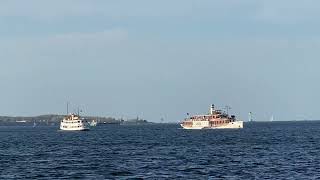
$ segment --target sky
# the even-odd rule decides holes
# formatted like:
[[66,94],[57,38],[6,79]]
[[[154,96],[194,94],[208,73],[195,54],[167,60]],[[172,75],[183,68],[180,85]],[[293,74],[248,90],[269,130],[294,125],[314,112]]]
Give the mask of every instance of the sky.
[[91,0],[57,0],[53,1],[33,0],[24,1],[12,0],[1,0],[0,5],[0,78],[1,85],[0,102],[0,115],[19,116],[28,116],[46,114],[66,114],[66,103],[70,102],[71,110],[81,108],[84,115],[109,116],[120,118],[134,118],[138,116],[153,122],[159,122],[162,117],[167,122],[178,122],[184,119],[187,113],[194,114],[207,113],[212,103],[221,109],[228,105],[233,109],[229,111],[243,120],[248,120],[248,112],[253,112],[254,119],[258,121],[267,121],[273,115],[276,120],[291,120],[320,119],[320,112],[318,104],[320,97],[319,51],[320,47],[320,1],[312,0],[258,0],[163,0],[159,1],[145,0]]

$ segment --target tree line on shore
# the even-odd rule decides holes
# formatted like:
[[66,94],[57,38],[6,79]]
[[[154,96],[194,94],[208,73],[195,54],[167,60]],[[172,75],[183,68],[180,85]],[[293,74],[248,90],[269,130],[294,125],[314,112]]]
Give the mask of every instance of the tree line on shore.
[[[13,123],[17,122],[30,123],[35,123],[33,122],[40,123],[49,124],[54,123],[58,123],[63,119],[65,115],[60,115],[48,114],[50,115],[30,116],[0,116],[0,123]],[[94,120],[98,122],[98,123],[109,124],[124,124],[137,123],[141,124],[146,123],[150,123],[147,121],[139,118],[135,119],[126,120],[113,118],[114,117],[107,117],[89,116],[82,116],[82,118],[86,121],[90,121]]]

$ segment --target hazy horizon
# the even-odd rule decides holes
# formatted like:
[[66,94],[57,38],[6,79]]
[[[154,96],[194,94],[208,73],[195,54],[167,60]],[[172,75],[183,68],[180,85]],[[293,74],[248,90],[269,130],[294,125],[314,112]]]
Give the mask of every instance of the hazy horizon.
[[145,0],[131,1],[104,1],[100,0],[86,1],[40,1],[36,0],[24,1],[11,0],[0,2],[0,52],[1,65],[0,74],[1,90],[0,115],[21,116],[48,114],[64,114],[66,110],[66,103],[71,102],[73,108],[81,107],[84,115],[110,116],[118,118],[125,117],[132,118],[137,116],[151,121],[160,122],[161,117],[167,122],[177,122],[185,118],[187,113],[194,114],[207,113],[211,103],[221,108],[227,105],[232,107],[231,112],[243,120],[248,120],[248,112],[252,111],[257,121],[269,120],[272,115],[278,120],[320,119],[320,113],[317,103],[320,99],[318,81],[320,77],[318,68],[320,64],[318,59],[320,43],[319,31],[320,27],[318,6],[320,2],[314,0],[298,1],[286,0],[282,1],[268,0],[257,1],[249,0],[240,1],[206,0],[149,1]]

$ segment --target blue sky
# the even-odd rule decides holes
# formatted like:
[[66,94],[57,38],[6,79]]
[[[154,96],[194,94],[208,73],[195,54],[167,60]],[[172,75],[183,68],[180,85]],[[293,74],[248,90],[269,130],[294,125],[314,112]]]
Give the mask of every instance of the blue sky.
[[135,1],[97,1],[71,0],[44,1],[36,0],[22,1],[9,0],[0,2],[0,81],[2,85],[0,97],[0,115],[34,115],[52,113],[64,114],[66,101],[70,101],[74,109],[79,106],[83,109],[85,114],[128,118],[139,116],[152,121],[158,121],[162,118],[173,123],[179,121],[189,113],[205,113],[212,102],[221,107],[228,105],[232,107],[231,112],[246,120],[248,112],[252,111],[257,120],[268,120],[273,114],[277,120],[308,119],[320,119],[317,103],[320,99],[318,81],[320,77],[318,69],[320,63],[318,59],[320,43],[319,32],[320,2],[313,0],[300,1],[294,0],[277,1],[273,0],[255,1],[217,0]]

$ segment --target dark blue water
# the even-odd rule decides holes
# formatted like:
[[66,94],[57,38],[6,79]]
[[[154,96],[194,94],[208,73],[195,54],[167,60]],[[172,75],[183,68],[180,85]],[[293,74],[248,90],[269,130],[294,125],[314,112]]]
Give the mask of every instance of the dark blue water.
[[183,130],[177,125],[118,126],[114,125],[99,126],[87,132],[59,132],[56,127],[45,126],[37,128],[17,126],[0,126],[0,178],[5,179],[143,179],[313,179],[320,178],[320,121],[315,122],[281,122],[245,124],[245,129],[239,130]]

